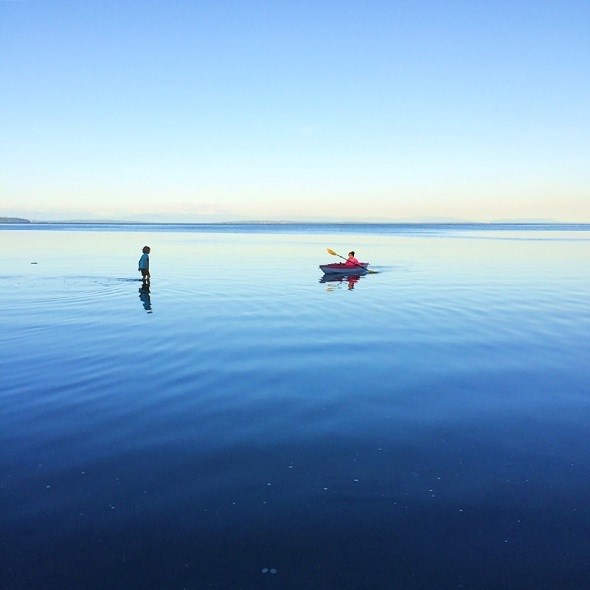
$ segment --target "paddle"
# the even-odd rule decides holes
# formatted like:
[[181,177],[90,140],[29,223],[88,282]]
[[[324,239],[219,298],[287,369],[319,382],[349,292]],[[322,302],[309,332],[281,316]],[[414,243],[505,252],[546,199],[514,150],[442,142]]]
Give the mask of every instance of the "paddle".
[[[327,248],[327,252],[331,255],[339,257],[343,259],[344,260],[348,260],[348,259],[336,253],[336,252],[329,248]],[[377,271],[370,270],[360,264],[354,264],[354,265],[365,270],[369,273],[373,274],[377,274]]]

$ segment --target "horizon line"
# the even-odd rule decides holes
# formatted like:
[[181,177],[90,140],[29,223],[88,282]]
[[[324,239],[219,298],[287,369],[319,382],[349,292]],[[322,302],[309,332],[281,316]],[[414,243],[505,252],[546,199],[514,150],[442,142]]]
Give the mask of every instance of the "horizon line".
[[384,221],[350,220],[332,220],[328,221],[316,220],[294,220],[290,219],[280,220],[235,220],[213,221],[144,221],[109,219],[90,219],[86,218],[74,219],[47,220],[0,216],[0,224],[20,225],[35,224],[90,224],[131,225],[252,225],[256,224],[263,225],[293,225],[297,224],[324,225],[379,225],[383,224],[398,225],[442,224],[449,225],[475,224],[480,225],[524,224],[531,225],[589,225],[590,221],[559,221],[548,219],[525,219],[521,218],[509,219],[499,219],[484,221],[479,220],[459,219],[403,219]]

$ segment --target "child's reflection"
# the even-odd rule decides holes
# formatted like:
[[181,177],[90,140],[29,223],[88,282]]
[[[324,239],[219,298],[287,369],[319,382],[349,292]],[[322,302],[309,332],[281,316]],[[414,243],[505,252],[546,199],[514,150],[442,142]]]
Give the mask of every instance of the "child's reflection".
[[348,282],[348,290],[350,290],[354,289],[355,285],[359,280],[360,277],[358,276],[350,276],[346,279]]
[[139,290],[139,297],[142,303],[145,310],[149,313],[153,313],[151,305],[151,301],[149,283],[143,283]]

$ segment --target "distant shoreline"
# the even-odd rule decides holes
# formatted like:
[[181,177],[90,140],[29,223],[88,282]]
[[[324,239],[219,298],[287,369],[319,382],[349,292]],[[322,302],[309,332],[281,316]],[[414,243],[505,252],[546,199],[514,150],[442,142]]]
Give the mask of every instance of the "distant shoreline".
[[365,221],[296,221],[292,220],[276,221],[267,220],[263,221],[174,221],[133,221],[104,219],[98,220],[81,219],[61,220],[34,220],[17,217],[0,217],[0,224],[23,225],[143,225],[147,226],[160,225],[182,225],[186,226],[197,225],[220,226],[232,225],[236,226],[261,225],[327,225],[398,225],[402,226],[421,225],[442,225],[446,226],[477,225],[485,226],[516,225],[590,225],[589,221],[560,221],[536,219],[529,220],[525,219],[501,219],[489,221],[449,220],[427,220]]
[[32,223],[30,220],[22,218],[14,217],[0,217],[0,223],[3,224],[13,224],[11,223],[18,224],[28,224]]
[[95,220],[87,219],[57,220],[34,220],[17,217],[0,217],[0,224],[74,224],[97,225],[500,225],[504,224],[509,225],[519,224],[534,225],[588,225],[590,221],[558,221],[547,219],[500,219],[485,221],[478,221],[463,219],[406,219],[375,221],[359,220],[236,220],[212,221],[146,221],[102,219]]

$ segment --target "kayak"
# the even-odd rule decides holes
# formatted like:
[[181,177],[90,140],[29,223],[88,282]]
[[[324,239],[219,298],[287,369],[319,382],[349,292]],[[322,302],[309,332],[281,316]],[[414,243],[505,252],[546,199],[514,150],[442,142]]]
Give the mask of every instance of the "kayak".
[[326,274],[335,274],[351,276],[359,275],[363,275],[369,272],[367,268],[369,264],[370,263],[360,263],[361,266],[349,266],[343,263],[336,263],[321,265],[318,267]]

